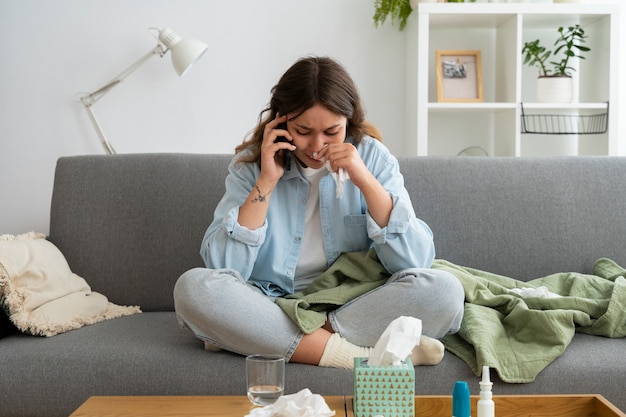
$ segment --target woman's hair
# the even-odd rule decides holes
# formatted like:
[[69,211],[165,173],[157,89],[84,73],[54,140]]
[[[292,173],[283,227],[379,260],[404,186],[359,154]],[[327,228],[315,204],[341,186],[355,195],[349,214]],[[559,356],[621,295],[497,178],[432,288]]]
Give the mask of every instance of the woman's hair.
[[250,150],[239,158],[238,162],[255,162],[260,161],[260,149],[263,138],[265,125],[276,118],[277,114],[283,115],[290,114],[292,119],[297,117],[316,104],[322,105],[334,113],[345,116],[347,120],[347,135],[354,144],[358,144],[366,134],[380,140],[380,134],[374,126],[364,120],[364,111],[358,91],[353,81],[347,72],[339,63],[328,57],[306,57],[299,60],[286,71],[271,91],[272,95],[269,105],[259,115],[259,122],[249,138],[235,148],[237,153],[246,150]]

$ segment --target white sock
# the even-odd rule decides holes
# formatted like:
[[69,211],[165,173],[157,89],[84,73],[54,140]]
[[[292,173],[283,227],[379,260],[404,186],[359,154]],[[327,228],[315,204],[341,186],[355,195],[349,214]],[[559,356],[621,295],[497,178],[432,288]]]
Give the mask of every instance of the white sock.
[[333,333],[329,339],[323,353],[318,366],[348,369],[354,369],[354,358],[359,357],[369,358],[372,348],[370,347],[359,347],[349,342],[336,333]]
[[439,340],[422,335],[420,339],[420,344],[414,347],[413,351],[409,356],[414,366],[421,365],[435,365],[441,362],[443,358],[445,349],[443,344]]

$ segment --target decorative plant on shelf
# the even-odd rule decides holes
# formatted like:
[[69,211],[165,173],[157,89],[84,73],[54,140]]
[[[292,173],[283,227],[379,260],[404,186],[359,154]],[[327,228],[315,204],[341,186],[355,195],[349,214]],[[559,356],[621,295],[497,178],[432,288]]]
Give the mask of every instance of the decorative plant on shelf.
[[[569,26],[566,31],[563,26],[558,28],[559,36],[554,45],[556,48],[554,53],[541,45],[539,39],[530,42],[526,42],[522,50],[522,54],[525,54],[524,63],[530,66],[537,66],[540,71],[539,76],[547,77],[552,76],[566,76],[571,77],[571,72],[576,70],[568,64],[571,58],[576,58],[585,59],[582,53],[590,51],[590,48],[582,45],[587,37],[583,29],[580,25]],[[559,53],[562,53],[560,61],[552,61],[548,62],[554,66],[552,72],[547,68],[548,60],[552,56],[557,57]]]
[[[525,42],[522,51],[525,65],[536,66],[539,70],[536,95],[539,102],[557,102],[564,103],[573,101],[573,87],[571,74],[576,69],[570,66],[570,58],[586,59],[582,54],[590,51],[590,48],[583,45],[587,38],[583,29],[579,24],[566,28],[558,27],[558,37],[554,44],[556,48],[553,52],[542,46],[539,39],[529,42]],[[547,67],[553,65],[552,70]]]
[[408,18],[412,11],[412,8],[409,0],[375,0],[374,4],[375,6],[375,13],[373,17],[374,23],[376,27],[383,24],[389,16],[390,17],[392,25],[398,24],[400,31],[404,30]]
[[[405,29],[409,15],[419,2],[431,2],[464,3],[466,0],[374,0],[375,12],[373,19],[376,27],[382,25],[389,16],[393,25],[399,24],[399,30],[402,31]],[[469,2],[473,3],[477,0],[468,0]]]

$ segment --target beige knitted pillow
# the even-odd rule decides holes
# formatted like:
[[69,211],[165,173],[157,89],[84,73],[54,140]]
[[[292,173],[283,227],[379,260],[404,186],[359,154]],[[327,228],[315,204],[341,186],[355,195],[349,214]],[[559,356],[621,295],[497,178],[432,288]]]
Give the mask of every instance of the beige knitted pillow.
[[62,253],[50,242],[45,239],[45,235],[32,232],[18,236],[8,235],[0,235],[0,303],[12,322],[20,331],[34,335],[50,336],[107,319],[139,313],[140,309],[136,306],[126,307],[113,304],[103,295],[93,291],[84,279],[72,272]]

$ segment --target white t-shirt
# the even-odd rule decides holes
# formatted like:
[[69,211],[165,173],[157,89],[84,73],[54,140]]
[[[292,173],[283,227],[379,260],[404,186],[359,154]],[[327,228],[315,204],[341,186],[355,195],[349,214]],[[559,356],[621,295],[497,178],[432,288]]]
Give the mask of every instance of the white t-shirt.
[[298,163],[298,168],[303,175],[310,183],[305,220],[305,229],[303,235],[301,250],[296,269],[294,290],[299,291],[304,289],[308,286],[322,273],[328,268],[324,247],[321,223],[319,203],[319,185],[321,178],[328,174],[328,170],[324,167],[317,169],[301,167]]

